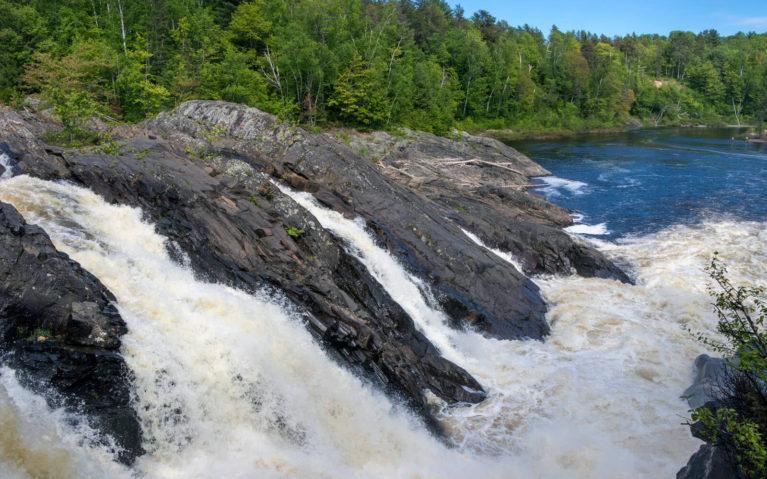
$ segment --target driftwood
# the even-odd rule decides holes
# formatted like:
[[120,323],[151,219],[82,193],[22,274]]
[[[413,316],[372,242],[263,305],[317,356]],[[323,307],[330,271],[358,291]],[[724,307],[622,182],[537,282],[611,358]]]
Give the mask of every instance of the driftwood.
[[545,184],[523,184],[521,185],[507,185],[499,186],[501,188],[524,189],[527,188],[533,188],[537,187],[546,186]]
[[521,176],[526,176],[523,172],[509,167],[510,163],[499,163],[476,159],[471,159],[469,160],[450,161],[444,162],[440,162],[441,165],[462,165],[469,164],[473,163],[486,165],[504,169],[512,172],[517,174]]
[[399,173],[412,179],[416,178],[411,174],[401,169],[394,167],[390,165],[381,165],[385,168],[388,168],[393,170]]

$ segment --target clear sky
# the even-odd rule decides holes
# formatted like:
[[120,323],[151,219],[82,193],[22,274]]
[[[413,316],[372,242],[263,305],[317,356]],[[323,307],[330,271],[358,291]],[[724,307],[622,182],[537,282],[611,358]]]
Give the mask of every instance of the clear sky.
[[447,0],[452,5],[460,4],[464,8],[466,17],[470,18],[476,10],[484,9],[499,20],[505,20],[512,26],[528,24],[548,34],[553,24],[563,31],[582,30],[610,36],[634,33],[657,33],[666,35],[672,30],[687,30],[697,33],[706,29],[716,29],[720,34],[729,35],[742,31],[767,32],[767,0],[601,0],[568,1],[564,0]]

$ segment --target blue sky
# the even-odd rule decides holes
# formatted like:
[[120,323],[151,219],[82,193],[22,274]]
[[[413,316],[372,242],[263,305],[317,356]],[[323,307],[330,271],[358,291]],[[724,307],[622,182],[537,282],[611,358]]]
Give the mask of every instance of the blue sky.
[[538,28],[547,35],[553,25],[564,31],[580,29],[610,36],[637,33],[658,33],[666,35],[673,30],[687,30],[695,32],[712,28],[727,36],[741,31],[767,32],[767,0],[632,0],[584,0],[578,1],[552,0],[464,0],[460,1],[448,0],[451,5],[460,4],[464,9],[466,18],[482,8],[500,20],[505,20],[512,26],[528,24]]

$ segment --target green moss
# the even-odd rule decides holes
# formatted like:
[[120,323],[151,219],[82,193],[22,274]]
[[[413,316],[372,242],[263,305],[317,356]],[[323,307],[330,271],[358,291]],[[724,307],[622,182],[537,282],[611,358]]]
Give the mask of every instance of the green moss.
[[299,229],[291,226],[285,226],[284,228],[287,234],[295,239],[296,239],[305,234],[305,232],[303,229]]

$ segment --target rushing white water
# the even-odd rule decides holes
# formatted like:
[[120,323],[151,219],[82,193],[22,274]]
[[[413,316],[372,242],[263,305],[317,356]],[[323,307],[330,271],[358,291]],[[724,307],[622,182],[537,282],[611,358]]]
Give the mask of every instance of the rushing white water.
[[524,274],[521,264],[511,253],[487,246],[474,234],[462,228],[461,229],[464,233],[468,237],[476,244],[485,249],[491,252],[495,255],[514,266],[517,271]]
[[72,425],[72,417],[59,410],[50,410],[44,399],[21,387],[12,370],[4,366],[0,370],[0,476],[4,479],[37,478],[75,479],[87,477],[130,477],[126,469],[112,461],[112,455],[103,449],[90,446],[96,439],[95,433],[83,424]]
[[0,180],[12,177],[13,175],[13,166],[11,162],[11,158],[5,153],[0,153],[0,164],[4,169],[3,173],[0,176]]
[[319,206],[309,195],[282,189],[317,217],[321,224],[348,242],[352,250],[430,338],[436,337],[445,355],[467,369],[488,389],[491,397],[477,406],[442,409],[440,416],[462,450],[507,457],[511,470],[537,477],[657,477],[673,475],[699,443],[680,424],[688,408],[679,396],[691,380],[691,361],[703,350],[686,329],[710,331],[715,323],[706,292],[703,268],[717,247],[726,253],[723,260],[741,265],[733,269],[735,281],[752,281],[765,276],[767,238],[760,224],[714,224],[675,230],[604,247],[610,253],[636,265],[640,285],[632,286],[609,280],[572,277],[537,280],[551,306],[552,335],[545,342],[492,340],[475,333],[447,329],[445,315],[434,309],[432,300],[413,294],[414,286],[425,289],[391,258],[380,260],[384,253],[364,230],[363,225]]
[[575,180],[571,180],[554,176],[546,176],[538,178],[545,183],[541,186],[541,190],[546,193],[547,196],[552,197],[560,196],[562,190],[567,190],[569,193],[578,195],[584,193],[584,188],[588,186],[587,183]]
[[[121,351],[136,376],[138,407],[149,453],[136,463],[138,474],[148,478],[355,477],[463,477],[480,467],[476,460],[446,448],[426,433],[417,421],[328,359],[285,303],[261,295],[252,296],[220,285],[197,282],[192,273],[169,260],[163,238],[155,233],[153,226],[142,221],[140,210],[106,204],[101,198],[86,189],[19,176],[2,182],[0,200],[14,204],[29,222],[42,225],[57,246],[97,276],[116,296],[119,310],[129,327]],[[502,477],[500,467],[486,462],[490,477]]]
[[[148,478],[355,477],[525,477],[624,478],[672,476],[698,446],[681,423],[687,408],[679,396],[692,378],[691,361],[703,350],[686,329],[710,331],[715,321],[706,292],[704,266],[715,249],[721,251],[736,283],[756,284],[767,275],[767,234],[762,223],[725,222],[676,227],[652,236],[598,245],[609,254],[634,264],[639,286],[576,277],[536,279],[550,305],[551,335],[546,342],[494,340],[448,328],[427,289],[373,242],[361,224],[318,206],[307,194],[289,193],[325,227],[340,236],[447,357],[469,370],[487,389],[491,396],[479,406],[452,408],[436,406],[458,449],[448,449],[424,432],[416,420],[329,360],[281,300],[196,281],[190,271],[170,261],[163,240],[135,209],[109,205],[88,190],[20,176],[2,182],[0,200],[14,204],[29,222],[44,226],[56,245],[101,279],[116,296],[119,310],[129,327],[121,352],[136,375],[138,406],[149,451],[129,473]],[[82,445],[90,432],[68,429],[61,411],[48,411],[41,399],[20,389],[7,369],[0,374],[0,468],[7,467],[9,477],[57,477],[50,464],[72,477],[120,477],[127,471],[105,459],[109,453]],[[31,470],[30,457],[44,465]]]
[[574,234],[589,235],[598,235],[596,236],[606,235],[610,233],[607,227],[607,223],[599,223],[595,225],[581,224],[575,224],[566,228],[564,230]]

